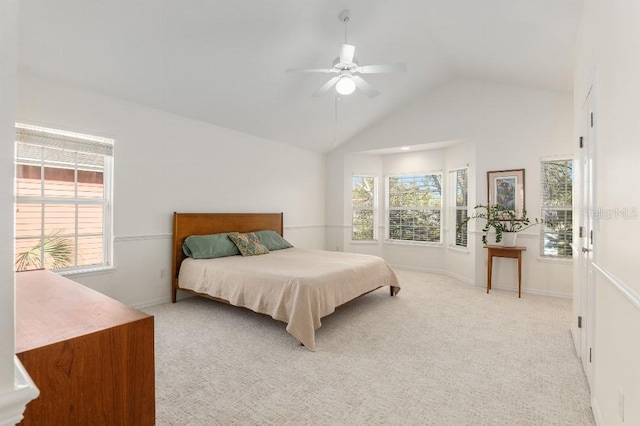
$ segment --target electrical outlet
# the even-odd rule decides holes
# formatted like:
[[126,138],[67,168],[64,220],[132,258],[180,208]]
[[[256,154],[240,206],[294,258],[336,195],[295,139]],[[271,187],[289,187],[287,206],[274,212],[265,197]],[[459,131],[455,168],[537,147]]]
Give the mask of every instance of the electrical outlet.
[[624,423],[624,394],[622,390],[623,389],[618,388],[618,412],[620,419],[620,421]]
[[162,280],[163,279],[166,277],[166,268],[161,268],[160,271],[159,276]]

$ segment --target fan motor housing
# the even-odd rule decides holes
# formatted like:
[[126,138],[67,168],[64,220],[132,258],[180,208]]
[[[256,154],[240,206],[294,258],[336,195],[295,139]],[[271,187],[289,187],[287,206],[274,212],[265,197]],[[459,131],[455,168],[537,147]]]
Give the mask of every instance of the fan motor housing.
[[343,71],[349,71],[357,67],[358,67],[358,62],[356,58],[354,56],[353,62],[349,64],[342,63],[341,64],[339,56],[333,60],[333,67],[338,70]]

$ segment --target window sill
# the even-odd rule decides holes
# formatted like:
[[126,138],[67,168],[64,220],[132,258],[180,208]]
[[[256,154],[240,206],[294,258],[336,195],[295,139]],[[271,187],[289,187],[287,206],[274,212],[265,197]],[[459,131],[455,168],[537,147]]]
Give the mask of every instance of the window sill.
[[396,245],[413,246],[420,247],[443,247],[443,243],[429,242],[411,241],[391,240],[387,239],[383,242],[386,244],[392,245]]
[[378,245],[380,241],[376,240],[350,240],[350,243],[356,245]]
[[451,251],[458,253],[467,255],[470,254],[470,251],[468,247],[462,247],[451,245],[450,245],[446,247]]
[[539,261],[537,262],[550,263],[571,264],[573,263],[573,259],[570,257],[558,257],[558,258],[547,256],[539,256],[537,260]]
[[107,273],[116,270],[115,266],[98,266],[96,267],[74,270],[59,271],[55,271],[58,275],[65,276],[84,276],[99,275]]

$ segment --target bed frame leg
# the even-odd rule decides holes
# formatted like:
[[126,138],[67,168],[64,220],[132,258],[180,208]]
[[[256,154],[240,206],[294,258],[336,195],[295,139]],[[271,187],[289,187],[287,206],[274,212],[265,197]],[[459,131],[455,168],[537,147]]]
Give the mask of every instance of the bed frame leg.
[[393,298],[394,294],[394,287],[392,286],[390,286],[390,296],[392,296]]
[[172,303],[176,303],[177,299],[177,290],[176,288],[172,288]]

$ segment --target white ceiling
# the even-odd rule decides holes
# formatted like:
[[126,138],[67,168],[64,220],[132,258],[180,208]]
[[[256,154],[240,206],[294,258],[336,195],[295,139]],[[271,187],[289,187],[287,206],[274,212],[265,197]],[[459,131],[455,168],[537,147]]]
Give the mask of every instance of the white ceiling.
[[[329,151],[387,115],[418,98],[451,77],[469,77],[571,92],[573,49],[583,0],[193,0],[20,0],[19,71],[59,81],[250,134],[320,152]],[[287,67],[330,67],[344,37],[344,26],[337,16],[344,9],[351,10],[347,39],[356,46],[356,56],[361,64],[407,62],[408,73],[365,76],[382,94],[371,99],[357,93],[338,100],[337,123],[334,91],[319,99],[309,96],[329,78],[327,74],[286,74]]]

